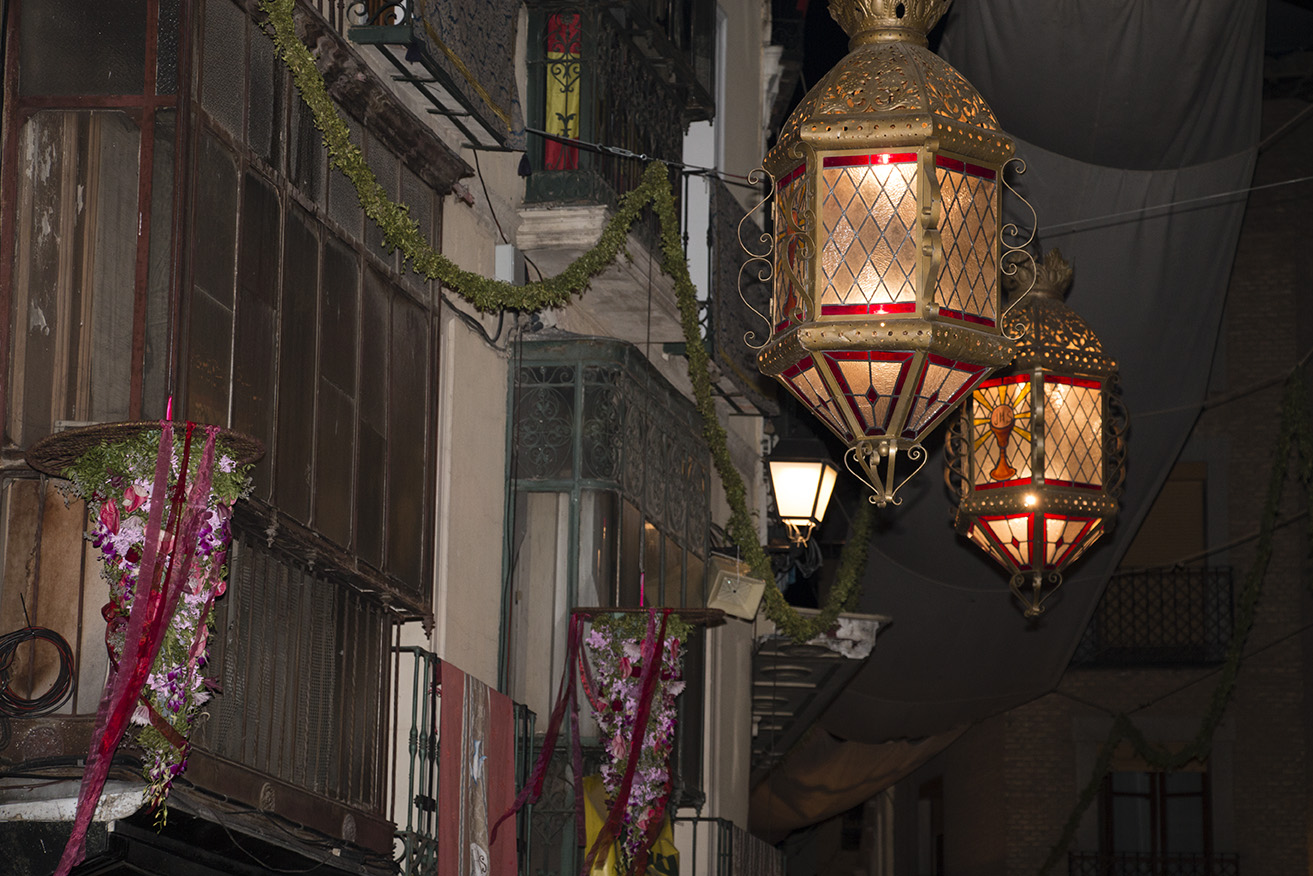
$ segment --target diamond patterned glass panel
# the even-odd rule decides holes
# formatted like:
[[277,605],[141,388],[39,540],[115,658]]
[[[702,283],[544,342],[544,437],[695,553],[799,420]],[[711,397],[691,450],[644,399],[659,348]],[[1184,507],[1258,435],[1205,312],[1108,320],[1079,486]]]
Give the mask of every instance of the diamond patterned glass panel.
[[1045,544],[1045,568],[1059,568],[1075,557],[1071,555],[1073,547],[1082,547],[1084,535],[1094,521],[1089,518],[1081,518],[1045,515],[1044,520]]
[[837,379],[845,400],[861,425],[866,436],[880,436],[888,431],[890,418],[906,380],[914,353],[823,353],[828,366]]
[[978,523],[973,523],[969,529],[968,536],[973,542],[992,557],[1001,565],[1008,567],[1013,563],[990,538],[986,531]]
[[1008,564],[1027,571],[1031,566],[1031,551],[1030,536],[1031,516],[1025,514],[1008,517],[982,517],[979,521],[989,528],[990,536],[1007,555]]
[[1099,381],[1068,378],[1047,374],[1044,379],[1046,434],[1045,478],[1051,482],[1097,489],[1103,486],[1103,447],[1102,395]]
[[916,301],[915,269],[918,232],[916,212],[916,161],[901,163],[824,167],[822,177],[821,233],[824,243],[820,257],[824,284],[820,305],[879,305]]
[[941,230],[943,260],[938,281],[937,297],[941,308],[963,315],[969,319],[997,324],[997,299],[998,267],[993,242],[997,234],[997,219],[995,207],[996,182],[946,166],[938,166],[936,170],[941,192],[943,211]]
[[1069,565],[1078,559],[1091,547],[1096,543],[1104,531],[1104,520],[1096,519],[1078,544],[1073,548],[1071,552],[1063,561],[1064,565]]
[[782,375],[791,391],[820,419],[837,435],[846,441],[851,441],[853,437],[851,430],[839,410],[838,403],[831,397],[829,389],[825,384],[811,357],[807,357],[788,370]]
[[971,389],[992,370],[986,367],[965,367],[959,362],[932,355],[927,357],[927,364],[913,404],[902,433],[903,437],[915,440],[935,425],[960,402]]
[[776,279],[772,304],[772,325],[777,333],[808,319],[808,289],[810,285],[810,260],[807,256],[806,213],[806,185],[800,169],[787,175],[778,186],[774,206],[775,227],[777,231],[774,256],[774,271]]
[[1031,430],[1032,410],[1031,382],[1029,375],[1017,375],[984,382],[973,394],[972,427],[974,486],[978,488],[1028,482],[1032,477],[1032,460],[1033,438]]

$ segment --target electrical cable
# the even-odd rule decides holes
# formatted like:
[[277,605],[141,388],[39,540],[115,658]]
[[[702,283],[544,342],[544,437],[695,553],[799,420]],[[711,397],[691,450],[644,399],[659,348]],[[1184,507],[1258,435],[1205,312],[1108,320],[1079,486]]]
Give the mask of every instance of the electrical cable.
[[[34,717],[50,713],[64,705],[72,695],[74,657],[67,641],[58,633],[45,628],[29,626],[0,637],[0,714],[12,718]],[[59,671],[49,689],[41,695],[31,698],[16,695],[10,688],[10,671],[17,648],[25,642],[48,641],[55,649],[59,659]]]
[[679,169],[685,174],[707,176],[713,177],[728,185],[733,185],[758,191],[760,187],[749,182],[749,176],[730,173],[713,168],[689,164],[674,160],[662,159],[642,153],[636,153],[626,148],[607,145],[554,134],[540,129],[525,127],[526,132],[577,148],[614,157],[633,159],[643,162],[661,161],[665,165]]
[[1149,217],[1148,214],[1159,211],[1168,211],[1178,207],[1203,205],[1208,202],[1313,181],[1312,175],[1189,198],[1060,223],[1046,227],[1043,234],[1046,239],[1091,230],[1141,218],[1162,218],[1158,216]]
[[[511,243],[500,223],[497,216],[482,173],[477,150],[474,155],[476,173],[479,179],[490,213],[504,243]],[[542,271],[530,257],[524,254],[525,263],[532,267],[537,274],[540,282],[544,277]],[[498,335],[500,335],[501,328],[499,323]]]

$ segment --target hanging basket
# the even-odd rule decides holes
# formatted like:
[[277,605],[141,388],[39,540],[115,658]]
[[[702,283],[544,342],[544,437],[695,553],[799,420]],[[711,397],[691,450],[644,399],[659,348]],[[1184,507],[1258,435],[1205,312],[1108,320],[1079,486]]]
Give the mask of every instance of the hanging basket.
[[160,811],[175,778],[185,769],[192,723],[211,693],[203,672],[208,656],[208,632],[214,600],[224,593],[232,505],[250,492],[250,465],[264,454],[259,440],[228,430],[189,423],[139,422],[94,425],[56,433],[34,444],[27,454],[28,464],[45,474],[67,480],[66,494],[86,501],[90,518],[87,538],[97,547],[110,598],[103,610],[110,669],[99,707],[72,836],[60,867],[63,873],[81,853],[81,840],[101,790],[108,765],[129,724],[137,724],[136,741],[141,748],[149,802]]

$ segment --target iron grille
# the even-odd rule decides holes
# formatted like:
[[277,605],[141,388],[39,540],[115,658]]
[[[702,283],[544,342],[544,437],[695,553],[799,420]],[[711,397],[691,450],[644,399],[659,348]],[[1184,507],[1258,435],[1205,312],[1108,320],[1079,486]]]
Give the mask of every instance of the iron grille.
[[1169,567],[1118,573],[1110,580],[1073,658],[1074,665],[1097,666],[1199,665],[1222,662],[1229,644],[1233,625],[1232,572],[1229,567],[1197,568]]
[[387,760],[385,697],[388,686],[392,620],[381,604],[338,582],[323,579],[289,564],[238,535],[230,552],[230,583],[226,598],[217,602],[211,669],[222,691],[209,705],[210,716],[197,732],[196,742],[212,753],[329,798],[383,815]]
[[1071,852],[1069,856],[1069,876],[1239,876],[1238,856],[1234,854],[1171,854]]

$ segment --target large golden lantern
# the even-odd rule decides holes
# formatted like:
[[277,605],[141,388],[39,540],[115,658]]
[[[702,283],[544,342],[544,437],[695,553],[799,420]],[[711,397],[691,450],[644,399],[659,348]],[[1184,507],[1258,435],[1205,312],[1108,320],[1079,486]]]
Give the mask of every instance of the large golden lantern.
[[924,465],[923,438],[995,369],[1012,361],[1011,345],[1001,332],[999,273],[1002,169],[1015,150],[983,99],[957,71],[926,48],[926,34],[946,9],[949,0],[831,0],[830,12],[850,36],[850,53],[803,97],[764,163],[775,186],[771,334],[758,356],[761,372],[777,378],[846,444],[881,506],[895,499],[894,462],[899,451]]
[[1118,393],[1116,362],[1104,353],[1100,340],[1086,322],[1063,302],[1074,272],[1056,249],[1036,268],[1023,262],[1009,285],[1034,283],[1023,304],[1010,313],[1005,327],[1019,336],[1015,365],[1008,373],[980,383],[950,430],[946,447],[946,478],[959,499],[955,528],[1011,572],[1010,586],[1030,618],[1042,612],[1044,600],[1061,584],[1063,570],[1081,555],[1109,528],[1116,514],[1124,476],[1126,414]]

